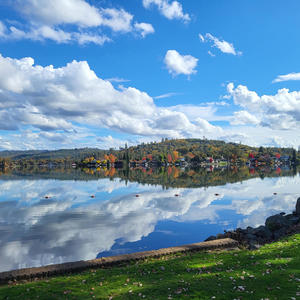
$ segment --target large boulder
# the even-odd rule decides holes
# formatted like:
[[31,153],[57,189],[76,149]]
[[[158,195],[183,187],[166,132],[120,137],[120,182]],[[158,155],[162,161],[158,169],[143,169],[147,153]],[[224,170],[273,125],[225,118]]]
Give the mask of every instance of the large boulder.
[[283,237],[287,234],[287,228],[281,228],[277,230],[273,233],[273,237],[276,241],[277,240]]
[[291,226],[291,224],[288,219],[281,215],[282,214],[279,214],[272,216],[266,219],[265,225],[269,230],[273,232],[283,228],[287,228],[287,227]]
[[296,215],[300,216],[300,198],[298,198],[296,205]]
[[300,221],[300,215],[290,214],[288,215],[286,215],[285,218],[288,219],[289,222],[293,225],[297,225]]
[[259,237],[263,239],[268,240],[272,238],[272,234],[269,228],[268,228],[264,226],[260,226],[257,228],[255,228],[253,233],[258,237]]

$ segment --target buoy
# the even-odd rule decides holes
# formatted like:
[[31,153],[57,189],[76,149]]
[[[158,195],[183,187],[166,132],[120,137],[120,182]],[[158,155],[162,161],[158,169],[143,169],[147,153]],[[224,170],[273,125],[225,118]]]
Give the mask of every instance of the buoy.
[[216,192],[215,196],[219,196],[218,192],[217,194]]
[[139,197],[138,193],[136,196],[137,197]]
[[277,195],[276,191],[275,193],[274,191],[273,195]]
[[91,195],[91,198],[95,198],[95,195]]
[[45,199],[50,199],[52,197],[48,196],[45,196]]
[[178,197],[179,195],[180,194],[175,194],[175,197]]

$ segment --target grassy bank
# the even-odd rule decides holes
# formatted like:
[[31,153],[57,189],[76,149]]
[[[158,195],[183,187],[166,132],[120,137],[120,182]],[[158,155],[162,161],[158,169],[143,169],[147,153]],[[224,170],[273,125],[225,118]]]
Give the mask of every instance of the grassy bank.
[[300,299],[300,233],[279,242],[267,245],[256,251],[240,251],[197,253],[173,255],[156,259],[150,259],[127,265],[104,269],[92,270],[68,276],[51,278],[47,280],[20,284],[14,284],[0,287],[0,299],[145,299],[288,299]]

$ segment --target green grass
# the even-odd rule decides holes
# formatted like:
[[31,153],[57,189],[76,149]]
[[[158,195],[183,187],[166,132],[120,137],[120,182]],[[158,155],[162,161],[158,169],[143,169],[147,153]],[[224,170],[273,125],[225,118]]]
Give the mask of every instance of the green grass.
[[127,265],[103,269],[91,270],[78,274],[68,276],[54,277],[47,280],[21,284],[9,285],[0,287],[0,299],[117,299],[265,299],[300,299],[300,233],[276,243],[266,245],[260,249],[255,251],[204,252],[187,254],[181,254],[164,257],[157,259],[150,259]]

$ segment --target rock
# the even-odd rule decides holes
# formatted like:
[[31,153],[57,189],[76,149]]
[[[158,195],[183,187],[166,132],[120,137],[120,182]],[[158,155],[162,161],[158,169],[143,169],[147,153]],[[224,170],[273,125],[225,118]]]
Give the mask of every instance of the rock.
[[299,216],[300,216],[300,198],[297,199],[296,208],[296,215]]
[[257,239],[256,236],[250,233],[249,233],[245,235],[245,239],[250,240],[256,240]]
[[286,235],[287,231],[287,228],[281,228],[277,230],[274,232],[273,231],[273,236],[275,240],[279,239]]
[[259,226],[259,227],[254,229],[253,234],[254,234],[258,237],[268,240],[272,238],[272,234],[270,230],[267,227],[263,226]]
[[253,227],[249,226],[246,228],[247,232],[252,233],[254,229]]
[[224,234],[217,234],[216,238],[219,239],[223,239],[224,238]]
[[286,228],[290,226],[291,224],[288,219],[281,215],[282,214],[278,214],[273,216],[272,216],[266,219],[265,225],[269,230],[273,232],[282,228]]
[[287,219],[288,219],[289,222],[293,225],[295,225],[299,223],[300,221],[300,216],[296,216],[296,215],[291,214],[284,217]]
[[255,250],[260,248],[260,247],[259,243],[255,240],[250,240],[248,243],[248,249],[251,250]]

